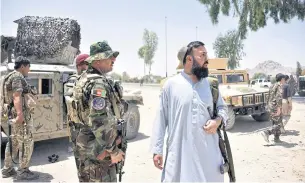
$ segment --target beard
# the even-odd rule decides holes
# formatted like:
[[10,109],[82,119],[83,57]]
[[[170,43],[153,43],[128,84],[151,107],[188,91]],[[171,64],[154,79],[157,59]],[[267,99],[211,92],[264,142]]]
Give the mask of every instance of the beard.
[[208,77],[208,72],[209,74],[208,68],[206,68],[202,66],[200,66],[195,58],[193,56],[193,63],[192,70],[192,74],[195,75],[198,80],[202,80],[200,79]]

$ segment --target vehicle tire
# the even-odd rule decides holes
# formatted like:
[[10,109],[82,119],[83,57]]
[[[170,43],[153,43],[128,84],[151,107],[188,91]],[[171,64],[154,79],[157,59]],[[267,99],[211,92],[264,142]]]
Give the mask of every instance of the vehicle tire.
[[252,117],[255,121],[260,122],[262,122],[269,121],[270,117],[269,113],[267,112],[265,113],[252,115]]
[[298,92],[298,95],[302,97],[304,97],[305,96],[305,92],[301,91],[303,92]]
[[235,113],[232,107],[228,107],[228,118],[229,118],[227,122],[226,127],[225,129],[228,130],[232,129],[235,123]]
[[127,123],[127,127],[126,138],[129,140],[134,139],[137,135],[139,130],[140,124],[140,115],[139,111],[138,106],[134,105],[130,104],[132,105],[129,105],[129,108],[127,112],[124,116],[124,118]]

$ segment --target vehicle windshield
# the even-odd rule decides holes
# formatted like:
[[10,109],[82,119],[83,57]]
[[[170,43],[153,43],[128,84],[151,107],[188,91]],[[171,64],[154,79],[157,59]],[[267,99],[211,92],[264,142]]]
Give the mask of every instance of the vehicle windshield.
[[305,81],[305,77],[299,77],[299,81]]
[[242,74],[230,74],[226,75],[227,84],[228,83],[232,83],[245,82],[244,75]]

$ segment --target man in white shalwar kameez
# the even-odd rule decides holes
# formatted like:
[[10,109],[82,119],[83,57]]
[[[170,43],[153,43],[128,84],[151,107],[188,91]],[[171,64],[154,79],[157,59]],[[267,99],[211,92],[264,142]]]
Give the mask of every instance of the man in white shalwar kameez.
[[[206,77],[208,76],[208,66],[207,52],[202,42],[196,41],[190,43],[188,46],[181,49],[178,54],[178,59],[183,63],[184,69],[182,72],[168,79],[164,84],[160,98],[160,103],[155,122],[153,132],[151,139],[151,150],[153,154],[154,165],[162,171],[161,182],[224,182],[224,175],[220,173],[220,167],[223,163],[222,156],[219,147],[219,140],[217,132],[217,127],[222,123],[227,121],[227,107],[220,93],[217,104],[218,117],[212,121],[208,109],[213,110],[213,102],[209,82]],[[163,149],[164,139],[166,128],[168,133],[168,137],[166,143],[166,152],[164,166],[163,165]]]

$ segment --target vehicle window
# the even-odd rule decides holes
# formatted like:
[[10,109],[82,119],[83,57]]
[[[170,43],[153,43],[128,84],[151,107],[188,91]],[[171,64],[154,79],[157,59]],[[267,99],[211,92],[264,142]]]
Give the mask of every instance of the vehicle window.
[[257,82],[254,81],[252,81],[251,84],[253,85]]
[[263,82],[261,81],[263,80],[259,80],[259,83]]
[[305,77],[299,77],[299,81],[305,81]]
[[227,83],[231,83],[244,82],[244,75],[242,74],[229,74],[231,75],[226,75],[226,77]]
[[223,83],[222,75],[217,75],[218,81],[219,83]]
[[42,79],[42,83],[41,94],[52,94],[52,82],[53,84],[52,79]]
[[38,79],[26,79],[29,85],[34,86],[37,90],[38,92],[39,90],[38,86],[39,84],[38,85],[39,81]]

